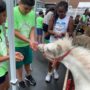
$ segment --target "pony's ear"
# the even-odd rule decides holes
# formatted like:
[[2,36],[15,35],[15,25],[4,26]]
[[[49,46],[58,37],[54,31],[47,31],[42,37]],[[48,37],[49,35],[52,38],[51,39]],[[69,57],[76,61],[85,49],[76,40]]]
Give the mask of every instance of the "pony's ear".
[[72,41],[70,42],[72,43],[73,38],[68,36],[70,35],[67,33],[65,35],[65,39]]

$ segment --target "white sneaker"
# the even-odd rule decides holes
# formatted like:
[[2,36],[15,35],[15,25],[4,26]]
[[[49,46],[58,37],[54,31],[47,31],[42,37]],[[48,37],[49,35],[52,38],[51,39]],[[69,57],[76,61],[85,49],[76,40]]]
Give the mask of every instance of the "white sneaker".
[[52,78],[52,73],[48,73],[46,76],[45,81],[48,83],[50,83]]
[[58,80],[59,79],[59,75],[57,71],[54,69],[53,75],[54,73],[54,79]]

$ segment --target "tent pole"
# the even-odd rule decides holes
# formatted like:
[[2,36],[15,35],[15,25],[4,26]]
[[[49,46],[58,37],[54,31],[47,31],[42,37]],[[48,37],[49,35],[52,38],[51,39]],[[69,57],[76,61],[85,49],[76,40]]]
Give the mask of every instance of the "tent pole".
[[[36,21],[37,15],[36,15],[37,3],[38,0],[35,0],[35,4],[34,8],[35,14],[35,32],[36,34],[36,30],[37,22]],[[35,33],[35,40],[37,36]]]
[[14,40],[14,25],[13,12],[13,0],[6,0],[7,10],[8,23],[8,27],[9,33],[8,32],[9,36],[8,34],[9,38],[9,48],[10,62],[10,73],[11,79],[10,77],[11,80],[10,81],[12,88],[11,90],[16,90],[16,85],[17,81],[16,76],[16,66],[15,57],[15,53]]

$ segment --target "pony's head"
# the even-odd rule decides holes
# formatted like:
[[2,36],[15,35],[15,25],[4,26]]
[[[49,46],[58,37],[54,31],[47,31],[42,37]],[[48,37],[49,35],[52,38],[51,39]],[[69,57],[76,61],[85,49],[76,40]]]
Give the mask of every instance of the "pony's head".
[[38,48],[41,52],[45,53],[46,57],[46,58],[50,59],[55,58],[59,56],[65,52],[66,51],[70,50],[72,47],[72,39],[67,37],[68,36],[64,37],[66,38],[60,39],[52,43],[44,44],[40,44],[39,43]]
[[55,43],[51,43],[47,44],[40,44],[38,45],[38,49],[43,53],[44,53],[47,59],[51,60],[51,59],[59,56],[62,52],[62,48],[58,45]]

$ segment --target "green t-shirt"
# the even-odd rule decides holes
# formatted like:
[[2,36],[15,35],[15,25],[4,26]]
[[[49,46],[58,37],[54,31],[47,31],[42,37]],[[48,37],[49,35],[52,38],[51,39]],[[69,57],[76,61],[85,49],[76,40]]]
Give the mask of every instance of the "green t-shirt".
[[[18,6],[17,5],[14,9],[14,29],[18,31],[27,38],[29,39],[31,30],[31,28],[35,26],[35,12],[33,10],[31,11],[26,15],[21,14],[21,13]],[[15,47],[21,47],[29,45],[29,43],[25,42],[22,40],[16,37],[15,38]]]
[[37,28],[41,28],[42,30],[43,26],[43,19],[40,15],[39,18],[38,16],[36,22],[37,20]]
[[[6,56],[7,54],[7,50],[6,46],[5,39],[3,32],[2,26],[0,26],[1,33],[0,34],[0,56]],[[5,76],[5,74],[8,70],[8,61],[3,61],[5,62],[0,62],[0,76],[1,78],[4,74]]]
[[82,15],[81,17],[83,22],[86,23],[88,19],[88,16]]

